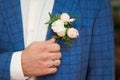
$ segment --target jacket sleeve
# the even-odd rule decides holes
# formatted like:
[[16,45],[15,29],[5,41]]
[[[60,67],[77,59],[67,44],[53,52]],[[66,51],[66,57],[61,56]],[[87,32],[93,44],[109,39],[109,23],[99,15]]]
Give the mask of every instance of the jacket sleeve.
[[87,76],[87,80],[114,80],[114,44],[113,29],[112,14],[110,2],[110,0],[102,0],[98,2],[101,2],[100,10],[99,10],[97,15],[96,18],[92,31],[92,32],[91,49],[89,58],[88,71]]
[[[1,38],[0,39],[0,79],[5,80],[10,80],[10,64],[12,53],[13,52],[4,52],[1,46],[2,46],[1,42]],[[2,26],[4,22],[3,23],[4,19],[2,15],[1,6],[1,0],[0,1],[0,31],[1,33],[3,28],[2,27]],[[0,38],[1,36],[3,36],[0,32]]]
[[[4,20],[1,9],[1,0],[0,0],[0,80],[10,80],[10,65],[11,59],[13,52],[5,51],[3,48],[4,45],[2,43],[2,39],[4,38],[1,38],[3,35],[2,33],[3,31]],[[6,47],[8,47],[7,45]],[[6,44],[7,44],[7,43],[6,42]]]
[[10,64],[11,60],[12,52],[8,52],[4,53],[0,53],[0,79],[5,80],[10,80]]

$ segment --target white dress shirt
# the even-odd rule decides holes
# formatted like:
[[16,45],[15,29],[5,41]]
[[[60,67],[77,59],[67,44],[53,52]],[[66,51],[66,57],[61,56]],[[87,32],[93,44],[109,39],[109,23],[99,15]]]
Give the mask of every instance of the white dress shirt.
[[[54,0],[22,0],[20,1],[21,3],[22,18],[23,24],[24,37],[25,47],[26,47],[32,43],[32,42],[37,41],[44,41],[46,38],[47,31],[48,27],[48,25],[44,24],[45,22],[49,20],[49,16],[48,14],[50,11],[51,13],[53,8],[54,2]],[[13,54],[11,62],[10,72],[11,76],[11,80],[25,80],[26,78],[23,73],[21,63],[21,57],[22,51],[17,52],[13,53]],[[30,78],[27,80],[35,80],[35,78]]]

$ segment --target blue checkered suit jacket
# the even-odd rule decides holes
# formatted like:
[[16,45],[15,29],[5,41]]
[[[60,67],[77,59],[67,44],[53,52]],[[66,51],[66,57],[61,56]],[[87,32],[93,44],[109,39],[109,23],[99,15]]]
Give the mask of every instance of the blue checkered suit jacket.
[[[64,11],[68,12],[70,15],[73,11],[75,15],[80,16],[80,19],[76,20],[75,24],[77,25],[75,26],[79,31],[80,36],[73,42],[72,46],[67,46],[62,43],[64,42],[58,42],[61,46],[62,58],[62,63],[60,67],[58,68],[58,72],[55,74],[45,76],[41,77],[38,77],[38,80],[114,80],[114,56],[113,52],[114,47],[113,42],[113,27],[111,9],[109,0],[55,0],[55,2],[52,14],[54,15],[57,13],[61,13]],[[18,0],[0,0],[0,80],[9,80],[10,78],[10,63],[12,54],[17,51],[24,50],[24,46],[22,22],[20,6],[20,1]],[[48,29],[47,38],[45,39],[49,39],[51,37],[52,33],[50,29]]]

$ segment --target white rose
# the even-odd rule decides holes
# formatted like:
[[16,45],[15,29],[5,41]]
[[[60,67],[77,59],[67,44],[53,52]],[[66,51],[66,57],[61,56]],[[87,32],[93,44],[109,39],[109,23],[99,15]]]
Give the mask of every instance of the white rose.
[[55,21],[52,25],[51,29],[56,33],[58,33],[56,34],[60,37],[63,37],[65,35],[66,29],[64,26],[64,21],[60,20],[56,20],[58,21]]
[[58,36],[61,37],[65,36],[66,29],[62,31],[57,33]]

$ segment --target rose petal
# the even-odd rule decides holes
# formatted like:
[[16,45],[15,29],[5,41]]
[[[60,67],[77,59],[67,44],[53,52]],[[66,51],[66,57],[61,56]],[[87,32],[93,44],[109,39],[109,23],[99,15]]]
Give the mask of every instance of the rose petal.
[[70,22],[74,22],[76,20],[73,18],[68,21]]
[[70,20],[70,16],[66,13],[62,13],[61,17],[59,18],[65,22],[68,22]]

